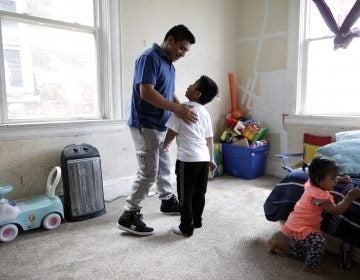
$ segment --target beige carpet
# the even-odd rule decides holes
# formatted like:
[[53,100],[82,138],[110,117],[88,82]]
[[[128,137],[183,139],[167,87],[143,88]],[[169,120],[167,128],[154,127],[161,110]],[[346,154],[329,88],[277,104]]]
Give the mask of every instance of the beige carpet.
[[41,229],[21,233],[12,243],[0,243],[0,280],[21,279],[131,279],[239,279],[243,280],[278,279],[360,279],[360,265],[355,263],[350,270],[344,271],[339,268],[337,255],[326,251],[323,261],[324,274],[320,276],[302,272],[302,262],[293,260],[284,256],[268,255],[266,240],[279,228],[279,224],[266,221],[263,212],[263,202],[279,179],[266,176],[255,180],[246,180],[230,177],[217,178],[209,182],[206,207],[204,214],[203,228],[197,229],[192,237],[186,238],[173,234],[170,228],[179,221],[179,216],[166,216],[159,212],[160,201],[155,197],[147,197],[143,210],[145,222],[155,228],[156,234],[146,237],[137,237],[123,232],[116,228],[115,224],[122,209],[125,198],[120,198],[107,205],[107,214],[93,219],[80,222],[64,223],[56,230],[48,231]]

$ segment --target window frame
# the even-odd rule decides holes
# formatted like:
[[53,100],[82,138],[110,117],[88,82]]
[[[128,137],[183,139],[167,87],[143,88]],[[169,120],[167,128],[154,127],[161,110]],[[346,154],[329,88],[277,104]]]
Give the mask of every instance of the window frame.
[[[304,100],[304,97],[301,93],[305,85],[306,80],[303,76],[307,68],[307,55],[308,43],[305,39],[306,13],[311,0],[300,1],[294,0],[290,0],[289,3],[288,47],[287,62],[288,78],[287,82],[289,94],[287,98],[287,112],[284,116],[284,125],[295,126],[328,127],[337,127],[350,128],[357,127],[360,121],[360,117],[356,116],[320,115],[305,114],[301,112]],[[328,36],[323,38],[330,38]]]
[[[121,63],[120,56],[121,51],[120,32],[120,6],[119,1],[113,0],[94,0],[95,25],[92,27],[81,26],[82,30],[88,28],[95,33],[97,53],[99,103],[101,115],[101,119],[61,121],[52,121],[21,123],[4,123],[4,106],[0,106],[0,140],[29,139],[40,137],[55,136],[69,136],[83,134],[92,134],[95,132],[110,132],[119,130],[119,124],[125,123],[122,119],[123,115],[122,109],[121,84],[121,78],[120,67]],[[5,103],[3,92],[5,92],[5,70],[2,63],[0,69],[2,72],[1,78],[0,99],[1,104]],[[23,21],[36,19],[36,17],[25,15],[15,15]],[[0,15],[5,18],[14,16],[13,12],[0,11]],[[47,25],[56,24],[57,20],[42,19]],[[3,61],[2,40],[0,35],[0,60]],[[69,24],[68,28],[74,28],[74,24]]]

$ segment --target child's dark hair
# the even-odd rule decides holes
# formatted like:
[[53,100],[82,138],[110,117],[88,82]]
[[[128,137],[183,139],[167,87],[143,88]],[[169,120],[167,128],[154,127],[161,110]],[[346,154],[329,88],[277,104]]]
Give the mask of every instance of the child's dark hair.
[[335,161],[330,158],[323,156],[316,156],[311,162],[309,166],[309,177],[312,184],[318,185],[322,179],[324,179],[327,174],[332,173],[337,175],[339,170],[339,168]]
[[195,37],[187,27],[183,25],[177,25],[173,27],[166,33],[164,40],[165,42],[169,36],[173,36],[175,40],[175,42],[180,41],[186,40],[190,42],[190,44],[194,44],[195,42]]
[[204,105],[208,103],[213,100],[213,99],[218,93],[218,87],[216,83],[210,78],[204,75],[203,74],[197,82],[197,90],[201,92],[201,95],[198,101],[200,104]]

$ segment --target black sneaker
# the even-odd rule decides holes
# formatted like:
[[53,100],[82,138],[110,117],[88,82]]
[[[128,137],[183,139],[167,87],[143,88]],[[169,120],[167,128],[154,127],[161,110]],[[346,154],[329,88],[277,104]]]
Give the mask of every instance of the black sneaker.
[[166,200],[162,200],[161,204],[160,211],[166,214],[179,215],[180,213],[180,206],[178,201],[175,195],[173,195],[170,199]]
[[136,210],[134,211],[124,211],[122,215],[120,217],[117,224],[117,227],[122,230],[132,233],[136,235],[144,236],[151,235],[153,232],[153,228],[147,227],[145,223],[142,220],[144,215],[140,214],[140,210]]

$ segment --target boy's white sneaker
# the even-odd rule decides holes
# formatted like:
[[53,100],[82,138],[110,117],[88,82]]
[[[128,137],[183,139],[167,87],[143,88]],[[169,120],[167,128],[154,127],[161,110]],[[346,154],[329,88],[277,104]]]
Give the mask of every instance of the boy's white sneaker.
[[174,233],[179,235],[183,235],[184,237],[184,235],[181,231],[178,225],[176,225],[172,227],[173,234]]
[[176,225],[172,227],[173,234],[174,233],[179,235],[183,235],[183,234],[180,229],[178,225]]
[[185,237],[190,237],[191,235],[186,234],[181,231],[178,225],[176,225],[172,227],[172,231],[176,234],[181,235]]

